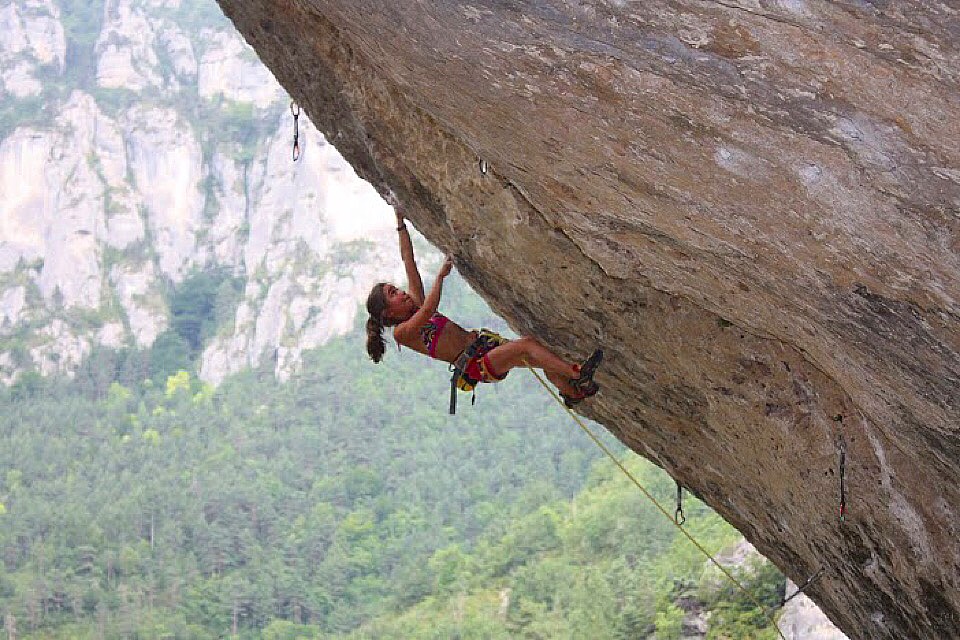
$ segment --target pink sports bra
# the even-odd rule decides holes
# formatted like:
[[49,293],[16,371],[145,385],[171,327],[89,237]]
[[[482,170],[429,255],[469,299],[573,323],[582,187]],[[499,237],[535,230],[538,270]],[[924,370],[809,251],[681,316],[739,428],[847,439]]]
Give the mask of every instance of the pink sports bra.
[[446,325],[450,320],[442,314],[435,312],[424,326],[420,330],[421,338],[431,357],[435,357],[436,348],[441,334]]

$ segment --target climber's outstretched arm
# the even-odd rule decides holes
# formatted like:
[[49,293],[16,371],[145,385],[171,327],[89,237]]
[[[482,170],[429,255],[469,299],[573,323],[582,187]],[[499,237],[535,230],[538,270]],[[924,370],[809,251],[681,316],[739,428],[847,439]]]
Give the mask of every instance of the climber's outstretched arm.
[[400,253],[404,264],[408,282],[408,292],[416,301],[418,305],[423,305],[424,301],[424,294],[422,280],[418,269],[416,263],[410,236],[404,221],[404,216],[401,208],[398,204],[394,204],[397,220],[397,228],[399,233]]

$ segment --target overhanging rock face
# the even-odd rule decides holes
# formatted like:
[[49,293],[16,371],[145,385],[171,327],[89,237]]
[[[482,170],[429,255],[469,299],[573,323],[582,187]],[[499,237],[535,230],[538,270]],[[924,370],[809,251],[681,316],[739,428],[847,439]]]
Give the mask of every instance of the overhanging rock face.
[[[219,0],[225,11],[294,98],[367,180],[400,196],[418,230],[455,256],[461,272],[519,332],[533,334],[571,357],[582,358],[599,343],[606,348],[602,393],[586,411],[627,443],[696,491],[797,582],[825,566],[809,595],[852,638],[960,638],[960,125],[960,9],[951,1],[665,0],[421,1]],[[838,523],[839,439],[847,446],[848,519]]]

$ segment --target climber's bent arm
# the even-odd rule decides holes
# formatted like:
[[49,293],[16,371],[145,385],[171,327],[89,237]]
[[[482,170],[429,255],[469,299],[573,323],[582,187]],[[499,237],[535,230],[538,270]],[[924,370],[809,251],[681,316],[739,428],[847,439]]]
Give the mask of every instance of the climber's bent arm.
[[420,329],[437,310],[441,298],[443,281],[452,268],[452,260],[448,257],[444,262],[432,288],[420,307],[409,319],[397,326],[394,330],[394,337],[399,341],[416,340]]

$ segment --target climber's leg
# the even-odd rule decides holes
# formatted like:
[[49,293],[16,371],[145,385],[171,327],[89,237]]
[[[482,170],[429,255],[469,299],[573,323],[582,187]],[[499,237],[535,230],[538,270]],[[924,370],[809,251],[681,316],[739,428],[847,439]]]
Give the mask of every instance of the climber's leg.
[[501,377],[505,375],[510,369],[527,364],[534,367],[542,369],[549,374],[554,374],[568,378],[574,378],[579,375],[574,365],[566,362],[554,354],[533,337],[525,336],[494,348],[487,355],[491,365]]
[[513,367],[527,365],[544,370],[548,378],[558,389],[568,404],[596,394],[598,387],[592,379],[593,372],[599,364],[598,353],[602,356],[601,352],[597,352],[584,364],[585,370],[581,373],[581,367],[567,362],[560,358],[534,338],[528,335],[495,348],[488,353],[487,357],[491,367],[501,378]]

